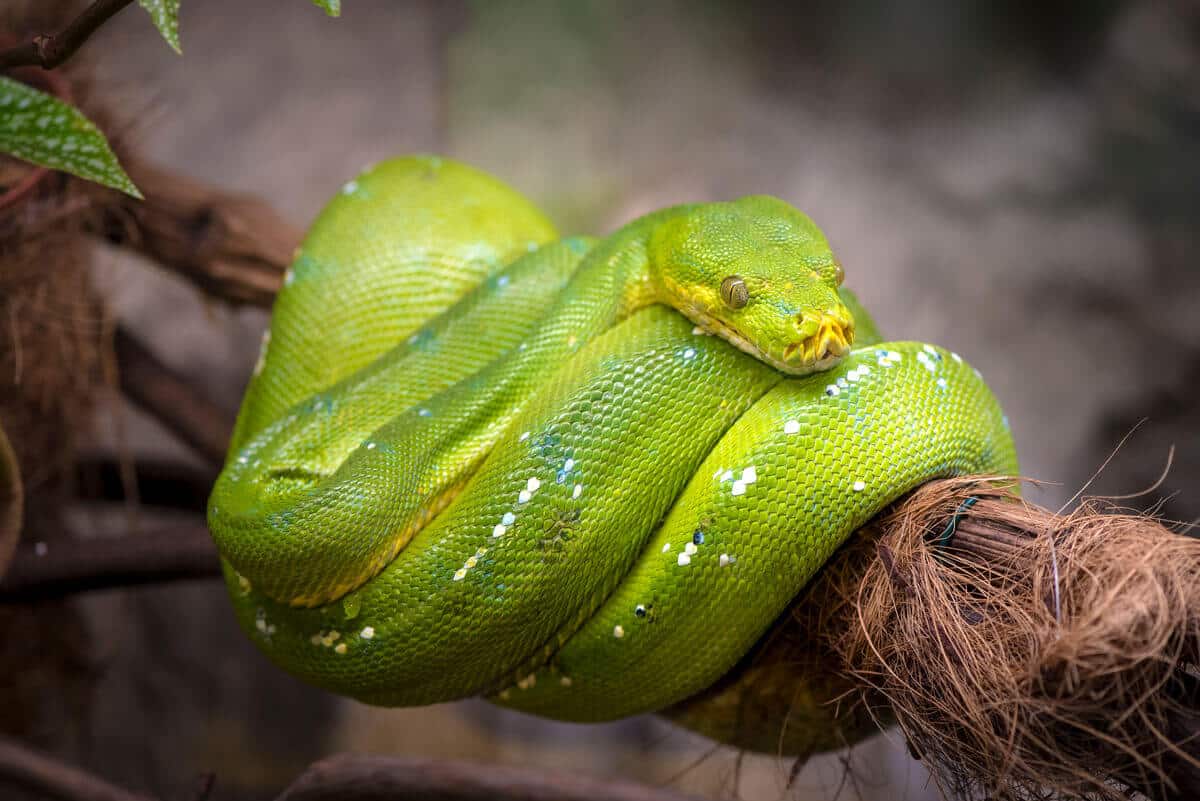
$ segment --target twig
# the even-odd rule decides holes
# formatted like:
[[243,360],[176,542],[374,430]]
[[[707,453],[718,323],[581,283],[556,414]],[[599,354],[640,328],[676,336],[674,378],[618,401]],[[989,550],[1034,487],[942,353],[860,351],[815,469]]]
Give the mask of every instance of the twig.
[[128,331],[118,328],[113,338],[121,390],[131,401],[151,414],[211,463],[219,465],[223,462],[232,426],[228,415],[206,399],[191,383],[160,361]]
[[64,801],[155,801],[151,797],[135,793],[116,786],[90,773],[28,748],[8,738],[0,737],[0,783],[16,785],[40,794]]
[[39,66],[47,70],[55,68],[68,60],[90,37],[100,27],[110,18],[130,4],[133,0],[96,0],[82,12],[61,31],[54,34],[39,34],[29,41],[0,51],[0,70],[23,66]]
[[332,757],[313,764],[276,801],[468,801],[519,800],[524,801],[682,801],[696,797],[624,781],[589,778],[579,774],[551,773],[509,766],[487,765],[413,757],[389,757],[347,754]]
[[106,214],[91,223],[93,232],[118,245],[130,247],[183,277],[211,296],[229,303],[269,307],[282,283],[283,275],[303,234],[280,217],[269,204],[258,198],[225,191],[126,156],[123,160],[129,174],[145,195],[144,202],[99,187],[89,186],[88,191],[104,192]]
[[27,541],[19,546],[8,572],[0,582],[0,603],[26,602],[90,591],[193,579],[218,578],[220,570],[216,549],[204,523],[196,522],[172,530],[117,537],[47,542]]

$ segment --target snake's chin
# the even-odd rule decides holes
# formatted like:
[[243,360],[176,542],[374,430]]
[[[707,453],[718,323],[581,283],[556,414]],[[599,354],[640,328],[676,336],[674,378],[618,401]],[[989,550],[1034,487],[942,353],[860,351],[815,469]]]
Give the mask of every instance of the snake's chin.
[[803,376],[831,369],[840,363],[851,351],[852,331],[838,326],[824,326],[810,337],[787,344],[778,354],[763,349],[739,331],[728,325],[697,310],[688,316],[702,329],[711,334],[721,337],[741,350],[788,375]]

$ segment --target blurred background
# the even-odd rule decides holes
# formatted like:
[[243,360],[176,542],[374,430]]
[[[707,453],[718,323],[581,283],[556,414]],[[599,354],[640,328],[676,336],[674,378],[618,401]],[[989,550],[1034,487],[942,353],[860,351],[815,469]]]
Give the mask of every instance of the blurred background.
[[[210,183],[263,196],[287,219],[303,228],[339,186],[375,160],[416,151],[446,153],[494,173],[538,202],[565,233],[606,233],[643,212],[674,203],[770,192],[799,206],[825,230],[854,288],[888,335],[951,346],[980,369],[1007,410],[1026,475],[1052,482],[1029,496],[1053,508],[1068,500],[1139,420],[1145,421],[1090,488],[1097,493],[1129,493],[1153,484],[1175,445],[1175,462],[1161,487],[1128,503],[1184,522],[1200,517],[1200,304],[1200,8],[1190,2],[871,0],[808,3],[730,2],[348,0],[337,21],[302,0],[192,0],[181,7],[182,58],[169,51],[140,10],[122,13],[96,35],[85,50],[117,132],[141,155]],[[374,709],[308,689],[270,666],[236,628],[220,584],[211,582],[87,595],[28,626],[13,621],[0,655],[9,729],[129,787],[181,799],[199,772],[216,771],[219,801],[269,797],[316,758],[340,750],[430,755],[549,767],[667,784],[711,798],[924,799],[937,797],[898,736],[880,736],[845,753],[811,760],[788,786],[791,761],[736,754],[649,717],[599,727],[552,724],[475,702],[405,710]],[[113,315],[233,414],[256,357],[267,313],[207,303],[192,287],[119,250],[100,249],[91,257],[90,276]],[[133,408],[115,400],[101,404],[82,447],[195,461],[197,457]],[[71,511],[71,534],[90,537],[127,526],[127,512],[94,506]],[[49,664],[47,641],[71,654]],[[145,507],[139,521],[163,521],[163,514]]]

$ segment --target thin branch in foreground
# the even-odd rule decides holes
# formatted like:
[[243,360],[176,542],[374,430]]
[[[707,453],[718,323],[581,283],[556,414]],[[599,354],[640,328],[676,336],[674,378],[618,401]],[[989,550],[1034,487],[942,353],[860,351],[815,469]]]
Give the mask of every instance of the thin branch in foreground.
[[39,34],[29,41],[0,51],[0,70],[23,66],[38,66],[47,70],[57,67],[68,60],[90,38],[92,34],[113,16],[131,4],[132,0],[96,0],[83,11],[62,30],[53,34]]
[[171,530],[108,538],[60,540],[49,543],[39,541],[25,542],[19,546],[7,573],[0,582],[0,603],[26,602],[60,597],[83,592],[186,580],[218,578],[221,574],[216,548],[204,524],[197,522]]

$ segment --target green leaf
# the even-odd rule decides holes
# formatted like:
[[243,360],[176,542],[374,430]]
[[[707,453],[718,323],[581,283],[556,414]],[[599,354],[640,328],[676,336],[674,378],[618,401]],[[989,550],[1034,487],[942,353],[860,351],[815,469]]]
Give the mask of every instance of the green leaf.
[[149,13],[154,23],[168,43],[177,53],[181,53],[178,16],[180,0],[139,0],[139,4]]
[[140,199],[142,195],[119,164],[103,134],[81,112],[53,97],[7,77],[0,76],[0,151],[36,164],[64,171],[122,191]]
[[334,17],[340,16],[340,0],[313,0],[314,4],[324,10],[329,16]]

